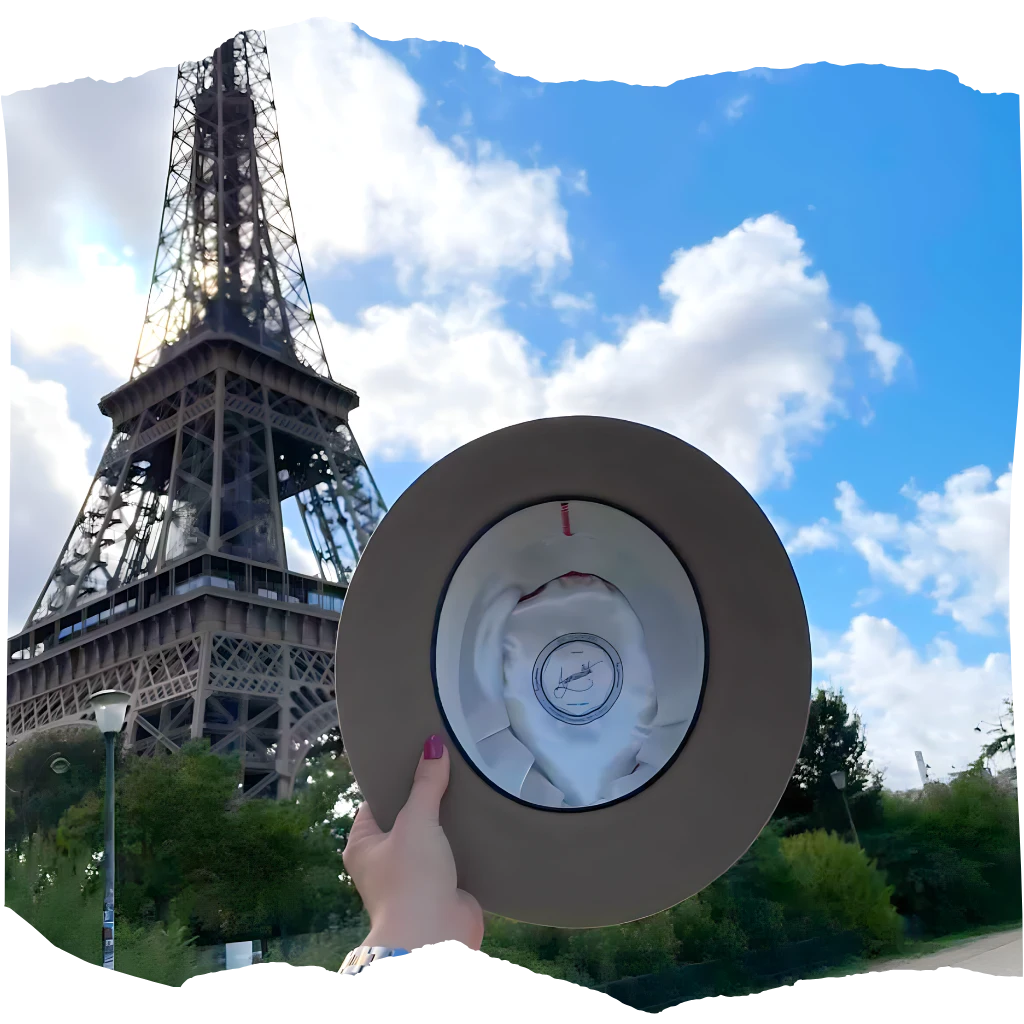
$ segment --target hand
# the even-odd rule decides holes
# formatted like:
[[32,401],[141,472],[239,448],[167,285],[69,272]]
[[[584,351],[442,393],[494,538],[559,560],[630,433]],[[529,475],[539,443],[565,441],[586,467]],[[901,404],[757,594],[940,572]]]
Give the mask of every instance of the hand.
[[457,872],[451,849],[438,820],[439,804],[449,782],[450,757],[440,738],[433,735],[426,743],[415,774],[410,795],[389,833],[381,832],[366,801],[359,807],[343,853],[343,863],[361,896],[371,920],[371,930],[363,944],[408,949],[454,939],[474,950],[480,948],[484,931],[482,910],[475,898],[457,887]]

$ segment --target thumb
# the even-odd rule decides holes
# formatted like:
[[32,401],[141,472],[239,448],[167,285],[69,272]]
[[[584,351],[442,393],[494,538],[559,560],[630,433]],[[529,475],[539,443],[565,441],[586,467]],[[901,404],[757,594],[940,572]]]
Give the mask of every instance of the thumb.
[[439,822],[439,808],[441,799],[448,785],[450,765],[448,752],[440,736],[434,734],[424,743],[424,750],[416,769],[409,798],[396,819],[396,823],[437,826]]

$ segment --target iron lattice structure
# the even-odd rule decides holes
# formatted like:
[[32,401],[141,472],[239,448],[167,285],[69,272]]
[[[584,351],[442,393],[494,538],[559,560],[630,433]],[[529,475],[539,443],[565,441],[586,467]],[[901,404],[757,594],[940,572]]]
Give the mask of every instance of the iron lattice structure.
[[[7,744],[41,730],[89,722],[88,695],[112,686],[134,694],[127,726],[129,742],[140,753],[177,748],[188,738],[208,737],[214,749],[243,755],[246,794],[289,793],[305,747],[335,722],[333,648],[338,614],[354,564],[386,508],[347,422],[359,398],[332,379],[313,314],[291,216],[264,39],[261,33],[242,32],[218,48],[211,58],[179,66],[168,177],[148,308],[130,380],[99,402],[114,428],[81,511],[22,632],[9,642]],[[281,504],[294,497],[318,569],[315,575],[289,571]]]

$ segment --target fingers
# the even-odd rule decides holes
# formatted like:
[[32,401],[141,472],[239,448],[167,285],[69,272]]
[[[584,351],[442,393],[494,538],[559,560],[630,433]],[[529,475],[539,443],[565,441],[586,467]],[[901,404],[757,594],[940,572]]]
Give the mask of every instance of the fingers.
[[380,835],[381,831],[374,818],[368,802],[364,800],[358,808],[349,833],[348,844],[370,836]]
[[[449,754],[439,737],[431,737],[425,745],[425,753],[421,756],[415,772],[411,793],[404,807],[397,818],[405,824],[435,826],[439,824],[439,808],[441,799],[448,785],[450,767]],[[431,758],[424,755],[428,753],[435,753],[438,745],[442,756]]]

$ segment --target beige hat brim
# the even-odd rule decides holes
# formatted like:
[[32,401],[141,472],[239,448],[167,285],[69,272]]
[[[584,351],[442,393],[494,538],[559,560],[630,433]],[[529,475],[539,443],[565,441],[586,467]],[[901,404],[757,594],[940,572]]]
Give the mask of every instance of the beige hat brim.
[[[371,536],[349,588],[338,631],[336,674],[339,721],[353,773],[381,828],[388,831],[407,798],[424,739],[441,733],[451,754],[451,775],[440,818],[455,857],[460,884],[490,912],[529,923],[574,928],[611,925],[655,914],[699,892],[742,856],[771,816],[790,778],[806,730],[811,680],[810,640],[802,596],[786,550],[760,507],[741,485],[711,458],[672,435],[628,421],[595,417],[563,417],[523,423],[479,438],[436,463],[407,489]],[[698,713],[676,757],[645,788],[613,804],[567,811],[534,807],[509,797],[485,779],[455,743],[437,699],[432,652],[439,607],[456,566],[481,533],[510,513],[540,502],[573,500],[602,502],[628,512],[654,530],[685,565],[697,593],[706,631],[706,676]]]

